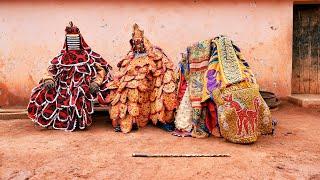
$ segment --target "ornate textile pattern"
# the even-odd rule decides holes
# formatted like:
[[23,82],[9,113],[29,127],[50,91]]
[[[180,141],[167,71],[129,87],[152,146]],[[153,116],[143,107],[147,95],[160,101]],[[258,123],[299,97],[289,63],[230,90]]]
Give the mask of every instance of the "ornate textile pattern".
[[189,96],[189,92],[188,87],[187,87],[185,92],[181,101],[175,117],[175,125],[176,129],[183,131],[191,132],[192,128],[192,109],[190,100]]
[[[47,76],[41,80],[39,86],[33,89],[28,107],[28,116],[36,123],[43,127],[47,127],[51,126],[55,129],[60,129],[69,131],[73,131],[78,126],[81,130],[91,125],[92,121],[90,116],[93,112],[93,102],[97,96],[101,97],[103,99],[108,93],[105,85],[112,79],[110,73],[111,67],[100,55],[92,51],[90,47],[86,44],[78,29],[74,25],[71,30],[76,29],[79,33],[77,34],[80,39],[81,44],[76,46],[72,44],[72,47],[81,49],[75,50],[68,50],[67,40],[61,53],[51,61],[48,70],[49,71]],[[96,93],[92,94],[89,87],[91,82],[98,83],[99,89]],[[54,87],[50,89],[45,88],[44,84],[48,79],[52,80],[54,84]],[[73,33],[69,31],[66,30],[67,34]]]
[[211,51],[211,40],[206,40],[197,43],[187,48],[188,56],[187,56],[189,61],[190,67],[189,79],[190,95],[191,105],[193,109],[193,114],[192,118],[193,126],[193,130],[191,136],[199,138],[207,137],[209,133],[206,133],[205,119],[206,109],[202,108],[201,102],[202,98],[202,93],[204,85],[204,75],[208,67]]
[[231,40],[227,39],[227,38],[222,36],[222,37],[216,39],[216,43],[218,50],[219,62],[222,73],[223,80],[225,81],[225,84],[231,84],[239,82],[243,80],[243,76],[242,75],[239,64],[238,59],[234,50]]
[[271,129],[271,117],[269,109],[266,110],[265,103],[260,95],[258,90],[258,86],[248,87],[244,84],[240,84],[236,85],[231,85],[234,87],[231,89],[226,89],[222,90],[220,95],[215,97],[220,99],[218,107],[218,116],[220,128],[221,133],[224,138],[232,142],[239,143],[250,143],[255,142],[260,134],[262,133],[260,128],[263,126],[269,126]]
[[[250,143],[256,141],[260,134],[267,134],[272,132],[272,124],[270,112],[266,104],[259,94],[259,89],[254,76],[248,64],[245,60],[238,47],[229,39],[223,36],[219,36],[211,40],[201,41],[187,48],[187,59],[186,63],[189,64],[187,84],[190,89],[190,95],[191,105],[193,109],[192,120],[193,126],[192,137],[206,137],[206,131],[211,132],[214,136],[219,136],[218,128],[220,128],[221,135],[228,140],[237,143]],[[179,124],[180,119],[176,119],[176,124]]]
[[[211,41],[207,40],[206,41],[202,41],[191,46],[187,48],[187,53],[188,51],[187,57],[189,61],[190,70],[189,74],[189,78],[190,94],[191,103],[193,108],[201,108],[201,101],[203,88],[204,74],[206,71],[208,67],[208,63],[210,58],[211,46]],[[194,119],[194,121],[199,121],[195,119]]]
[[[222,36],[218,36],[212,40],[212,52],[208,68],[205,74],[204,82],[205,86],[204,86],[202,98],[202,103],[209,99],[214,90],[229,86],[229,85],[237,83],[242,81],[246,81],[248,83],[256,84],[256,80],[248,64],[245,60],[244,57],[237,46],[233,44],[233,42],[227,38]],[[237,80],[233,83],[230,84],[230,82],[225,80],[225,77],[222,65],[224,58],[219,55],[224,54],[229,54],[227,53],[223,53],[222,48],[225,43],[221,44],[220,38],[224,38],[224,42],[228,42],[228,47],[233,47],[229,49],[229,53],[233,59],[229,58],[228,63],[223,63],[226,65],[230,64],[230,69],[227,65],[225,69],[231,70],[233,68],[237,68],[240,72],[241,75],[242,79],[236,78]],[[225,50],[228,48],[223,48]],[[232,65],[232,61],[234,65]],[[220,48],[220,50],[217,49]],[[220,53],[217,52],[220,51]]]
[[[181,67],[183,74],[186,75],[186,80],[188,85],[189,93],[192,110],[192,124],[193,130],[191,134],[193,137],[202,138],[208,136],[205,119],[206,119],[206,109],[202,107],[201,103],[204,84],[204,74],[207,70],[211,54],[211,40],[206,40],[197,43],[187,48],[187,54],[182,56]],[[184,121],[180,118],[176,118],[175,123],[178,124],[182,124],[178,121]],[[183,131],[189,131],[190,128],[186,129]],[[183,130],[180,126],[179,130]]]
[[220,66],[218,57],[218,53],[216,43],[213,41],[212,40],[211,46],[212,51],[208,67],[204,75],[204,85],[202,97],[202,102],[205,102],[209,100],[211,95],[213,91],[214,90],[221,87],[222,85],[222,77],[220,73]]
[[[233,44],[231,40],[229,40],[225,37],[220,36],[214,39],[214,43],[216,44],[218,53],[219,66],[215,63],[211,63],[208,68],[206,81],[207,85],[203,92],[203,100],[207,100],[209,96],[212,97],[218,107],[218,120],[221,134],[226,139],[232,142],[239,143],[250,143],[255,142],[260,134],[267,134],[272,132],[272,124],[270,111],[266,104],[259,93],[259,89],[255,79],[247,63],[241,53],[239,48]],[[211,82],[219,81],[220,82],[218,86],[211,86],[217,83],[208,83]],[[229,46],[225,48],[222,46]]]

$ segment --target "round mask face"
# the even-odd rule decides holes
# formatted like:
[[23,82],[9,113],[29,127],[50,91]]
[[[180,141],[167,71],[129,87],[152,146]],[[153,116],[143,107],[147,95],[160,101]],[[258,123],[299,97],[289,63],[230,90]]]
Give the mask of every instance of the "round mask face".
[[144,45],[144,43],[143,38],[133,38],[135,39],[131,39],[130,42],[131,45],[134,52],[137,53],[145,53],[146,51]]

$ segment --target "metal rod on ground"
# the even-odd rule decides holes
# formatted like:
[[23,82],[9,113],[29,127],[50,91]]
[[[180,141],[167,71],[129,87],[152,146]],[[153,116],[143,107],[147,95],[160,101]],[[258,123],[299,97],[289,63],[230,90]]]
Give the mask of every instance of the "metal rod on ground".
[[133,152],[132,157],[231,157],[231,155],[229,154],[155,154],[139,153],[134,153]]

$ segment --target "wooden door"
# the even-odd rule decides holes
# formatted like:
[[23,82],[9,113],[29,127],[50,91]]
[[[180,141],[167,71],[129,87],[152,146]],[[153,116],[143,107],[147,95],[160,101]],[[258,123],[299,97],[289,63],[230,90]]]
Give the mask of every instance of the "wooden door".
[[319,59],[320,51],[319,53],[320,45],[320,5],[294,5],[293,32],[293,48],[292,81],[292,93],[297,94],[320,94],[320,57]]

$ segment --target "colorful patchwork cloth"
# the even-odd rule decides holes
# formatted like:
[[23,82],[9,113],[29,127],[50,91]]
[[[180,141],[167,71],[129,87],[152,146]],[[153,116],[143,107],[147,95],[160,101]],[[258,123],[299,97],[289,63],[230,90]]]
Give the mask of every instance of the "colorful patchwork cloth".
[[[190,106],[185,105],[186,101],[181,101],[180,106],[183,106],[187,108],[191,107],[191,117],[192,121],[187,120],[181,117],[185,116],[183,111],[178,111],[175,119],[176,129],[180,131],[185,131],[190,132],[192,128],[191,136],[199,138],[206,137],[208,136],[208,130],[206,126],[206,118],[207,110],[201,102],[202,98],[204,82],[204,75],[208,67],[209,62],[211,54],[211,40],[205,40],[197,43],[187,48],[186,53],[182,53],[182,60],[179,64],[180,79],[179,84],[179,97],[183,96],[184,98],[189,96]],[[185,91],[185,86],[188,86],[188,91]]]
[[203,90],[203,97],[202,102],[206,101],[211,97],[217,106],[218,120],[221,135],[226,139],[232,142],[239,143],[250,143],[255,142],[260,134],[267,134],[272,132],[272,123],[270,110],[259,93],[259,88],[248,64],[245,60],[238,47],[229,39],[223,36],[219,36],[212,41],[216,48],[213,48],[213,53],[204,80],[205,87]]
[[256,84],[256,80],[248,64],[245,60],[239,48],[235,45],[234,45],[232,41],[227,38],[223,36],[219,36],[212,40],[212,52],[209,63],[208,68],[205,74],[204,83],[205,85],[203,91],[202,100],[203,102],[209,99],[211,94],[214,90],[229,86],[244,81],[250,84]]
[[[78,28],[71,23],[66,29],[66,37],[64,46],[60,54],[51,61],[46,76],[41,80],[39,85],[33,89],[28,107],[28,116],[36,123],[43,127],[47,127],[51,126],[55,129],[60,129],[69,131],[73,131],[78,126],[81,130],[91,125],[92,121],[90,116],[93,112],[93,103],[97,96],[98,96],[101,101],[106,97],[108,93],[106,85],[112,78],[110,73],[111,67],[100,55],[92,51],[90,47],[85,42]],[[97,84],[98,89],[93,95],[90,91],[90,84],[94,82]],[[54,84],[52,88],[46,88],[45,83],[51,80]]]
[[[176,76],[174,72],[174,65],[168,58],[161,49],[155,46],[151,45],[149,41],[144,37],[143,32],[139,29],[138,25],[134,25],[134,30],[132,42],[139,42],[136,44],[131,44],[133,48],[123,60],[118,63],[119,73],[116,80],[108,84],[108,87],[111,91],[107,101],[111,103],[110,116],[115,127],[120,126],[122,132],[127,133],[131,131],[134,125],[141,127],[146,126],[150,119],[155,125],[159,122],[164,124],[171,123],[173,120],[174,112],[177,107],[177,91]],[[134,48],[141,52],[134,52]]]
[[[187,48],[186,60],[181,61],[180,70],[182,77],[179,84],[187,84],[190,91],[190,99],[193,110],[192,124],[193,128],[192,132],[192,136],[197,138],[206,137],[208,132],[216,136],[217,130],[219,134],[219,129],[222,136],[228,140],[237,143],[250,143],[256,141],[258,136],[261,134],[271,133],[272,127],[271,115],[269,110],[259,93],[259,89],[254,76],[239,49],[231,40],[223,36],[220,36],[210,40],[201,41]],[[181,119],[175,118],[176,124],[180,124]],[[186,79],[187,83],[183,83],[182,79]]]

